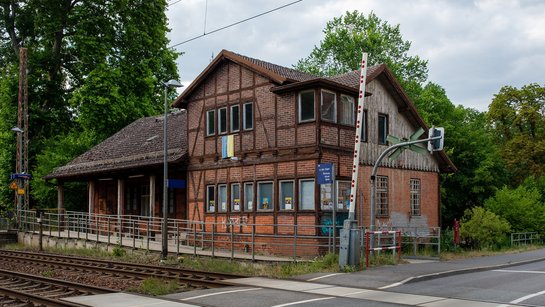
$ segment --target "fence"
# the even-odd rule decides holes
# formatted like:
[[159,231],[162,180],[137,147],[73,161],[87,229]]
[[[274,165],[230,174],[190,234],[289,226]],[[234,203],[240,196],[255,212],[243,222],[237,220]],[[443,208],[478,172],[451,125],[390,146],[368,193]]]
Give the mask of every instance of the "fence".
[[516,233],[511,233],[510,239],[511,243],[511,246],[516,245],[525,245],[529,244],[538,243],[540,239],[539,233],[535,232],[518,232]]
[[[332,225],[255,224],[234,220],[216,223],[173,219],[168,219],[167,226],[168,249],[172,253],[217,256],[232,258],[241,258],[255,260],[267,255],[272,255],[294,260],[310,258],[330,252],[338,252],[339,237],[332,238]],[[129,215],[117,216],[68,211],[63,213],[45,212],[38,224],[35,211],[23,211],[21,216],[20,231],[38,232],[41,226],[44,235],[70,239],[79,239],[129,247],[134,249],[161,250],[163,218]],[[403,250],[413,250],[415,254],[418,246],[435,244],[439,254],[439,241],[440,231],[436,228],[423,230],[414,228],[401,230],[403,246]],[[362,231],[361,241],[364,248],[364,231]]]

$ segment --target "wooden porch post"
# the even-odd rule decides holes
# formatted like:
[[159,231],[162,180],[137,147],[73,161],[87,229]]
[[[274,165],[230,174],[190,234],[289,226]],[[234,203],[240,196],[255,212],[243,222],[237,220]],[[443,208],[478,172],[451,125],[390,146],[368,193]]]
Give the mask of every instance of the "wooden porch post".
[[62,181],[59,181],[57,185],[58,198],[57,209],[59,214],[63,213],[64,211],[65,206],[64,205],[64,185]]
[[88,197],[88,205],[89,215],[92,215],[94,212],[94,204],[95,186],[95,182],[93,181],[89,181],[88,186],[89,186],[88,191],[89,192]]
[[156,182],[156,178],[154,175],[150,175],[150,200],[149,207],[150,217],[154,217],[155,215],[155,211],[154,213],[155,205],[154,207],[155,201],[155,196]]
[[117,210],[118,216],[124,215],[123,214],[124,204],[124,180],[122,179],[118,179],[117,184]]

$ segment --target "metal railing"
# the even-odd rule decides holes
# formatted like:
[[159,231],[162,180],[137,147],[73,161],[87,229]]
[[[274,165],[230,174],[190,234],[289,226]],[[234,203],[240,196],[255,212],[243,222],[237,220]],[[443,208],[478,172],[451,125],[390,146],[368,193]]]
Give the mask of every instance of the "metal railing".
[[[271,255],[288,260],[311,258],[333,252],[338,252],[339,244],[339,235],[334,239],[332,235],[332,225],[254,224],[234,219],[228,219],[223,222],[208,222],[174,219],[168,218],[167,232],[169,252],[179,254],[207,255],[214,257],[241,258],[255,260]],[[101,242],[110,245],[117,245],[136,249],[161,250],[162,236],[162,218],[131,215],[109,215],[70,211],[64,212],[45,212],[40,223],[37,222],[36,211],[22,211],[19,229],[28,232],[38,232],[41,226],[44,236]],[[440,228],[393,228],[387,230],[400,230],[402,237],[402,251],[407,255],[419,256],[423,248],[430,248],[439,254]],[[361,243],[363,256],[365,228],[362,228]]]
[[536,243],[540,242],[540,237],[538,233],[536,232],[518,232],[516,233],[511,233],[510,238],[511,246],[518,245],[524,245]]

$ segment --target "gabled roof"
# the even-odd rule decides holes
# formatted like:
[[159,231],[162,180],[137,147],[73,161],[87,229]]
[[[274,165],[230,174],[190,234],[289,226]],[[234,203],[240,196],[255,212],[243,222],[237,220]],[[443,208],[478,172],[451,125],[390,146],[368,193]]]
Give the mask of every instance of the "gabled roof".
[[[271,92],[279,93],[320,86],[334,88],[344,91],[358,93],[360,82],[360,71],[357,70],[331,77],[321,77],[245,56],[226,50],[222,50],[210,64],[205,69],[177,99],[173,104],[176,107],[181,107],[188,102],[187,99],[191,94],[215,68],[224,60],[229,60],[270,79],[276,86],[271,87]],[[400,84],[386,64],[382,64],[373,66],[367,68],[367,84],[376,79],[380,79],[386,83],[388,88],[394,93],[399,112],[403,113],[415,127],[421,127],[428,131],[428,127],[403,89]],[[435,153],[440,165],[441,172],[452,172],[457,170],[453,163],[443,151]],[[371,95],[367,91],[365,96]]]
[[[163,161],[163,131],[164,115],[142,118],[130,124],[118,132],[65,165],[57,168],[50,174],[43,179],[64,179],[94,175],[136,168],[161,165]],[[168,115],[168,151],[167,158],[169,163],[182,161],[187,153],[186,111]]]

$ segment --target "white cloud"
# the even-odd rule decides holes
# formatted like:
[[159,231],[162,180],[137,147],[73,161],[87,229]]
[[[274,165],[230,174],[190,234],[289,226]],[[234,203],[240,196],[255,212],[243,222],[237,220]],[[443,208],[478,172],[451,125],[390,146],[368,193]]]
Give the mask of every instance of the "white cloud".
[[[178,62],[180,73],[186,85],[208,65],[213,55],[224,49],[289,67],[308,55],[323,37],[322,31],[328,21],[348,11],[357,10],[365,14],[373,11],[382,19],[393,25],[399,24],[404,39],[412,42],[411,53],[429,61],[429,79],[444,87],[452,102],[485,111],[493,96],[504,85],[520,86],[533,82],[545,84],[545,13],[545,1],[533,0],[461,0],[457,1],[441,0],[391,0],[387,1],[375,0],[305,0],[288,7],[178,46],[177,50],[185,52]],[[208,32],[285,4],[291,1],[239,0],[208,0],[206,28]],[[173,44],[204,34],[205,0],[185,0],[170,7],[167,14],[172,32],[169,36]]]

